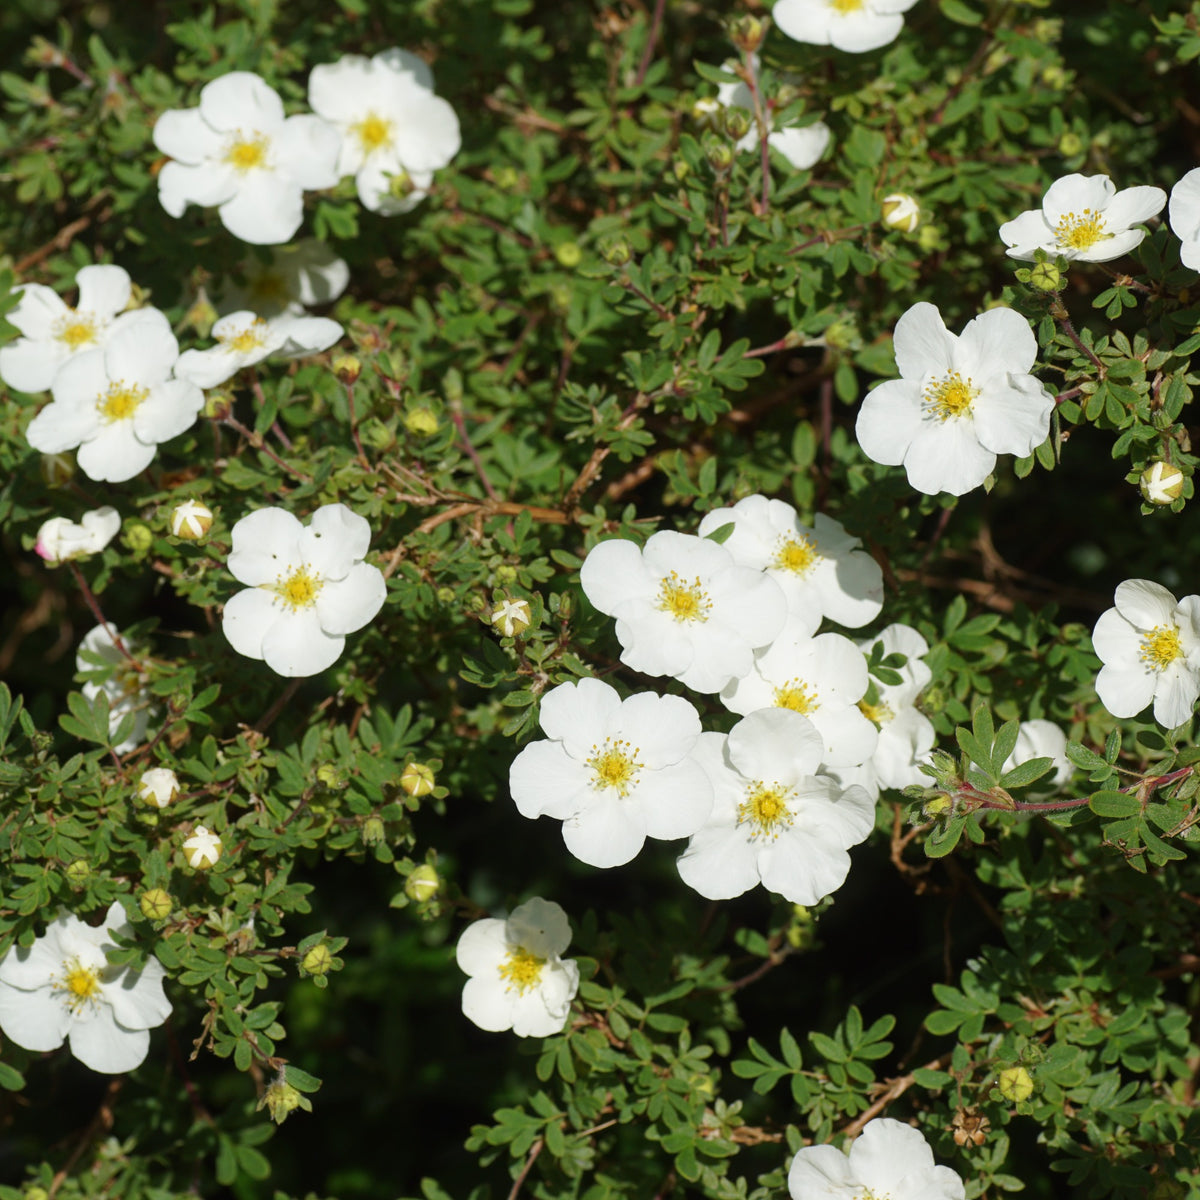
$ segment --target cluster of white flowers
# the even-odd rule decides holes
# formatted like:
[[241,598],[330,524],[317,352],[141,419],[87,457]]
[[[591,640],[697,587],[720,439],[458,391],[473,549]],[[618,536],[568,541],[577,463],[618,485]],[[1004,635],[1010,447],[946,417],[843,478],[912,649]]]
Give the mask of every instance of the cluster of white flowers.
[[342,177],[354,176],[360,200],[368,210],[389,214],[408,211],[426,195],[435,171],[450,164],[461,144],[458,120],[449,103],[434,94],[432,73],[422,60],[398,48],[367,59],[353,54],[313,69],[309,78],[309,103],[314,112],[287,116],[279,94],[254,73],[237,71],[215,78],[201,90],[197,108],[162,112],[153,130],[154,145],[170,159],[158,174],[159,199],[167,213],[179,218],[190,204],[217,208],[222,223],[235,236],[251,244],[272,245],[289,241],[303,221],[303,192],[333,188]]

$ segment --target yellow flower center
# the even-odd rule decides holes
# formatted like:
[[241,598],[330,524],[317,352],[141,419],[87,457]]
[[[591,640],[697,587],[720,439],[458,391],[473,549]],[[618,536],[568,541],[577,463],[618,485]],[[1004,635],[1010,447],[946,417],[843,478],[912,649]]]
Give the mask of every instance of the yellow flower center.
[[690,585],[672,570],[660,583],[658,609],[668,612],[679,622],[693,622],[702,623],[708,620],[711,601],[701,586],[699,578],[694,579]]
[[242,354],[249,354],[262,347],[265,340],[267,324],[262,318],[256,317],[250,324],[237,333],[220,335],[217,340],[233,353]]
[[793,815],[786,803],[791,790],[778,783],[767,784],[761,781],[755,781],[748,790],[746,799],[738,807],[738,824],[747,823],[754,827],[751,833],[752,838],[760,837],[773,841],[777,839],[781,828],[789,826],[793,823]]
[[76,1013],[89,1002],[96,1003],[100,992],[100,972],[96,968],[83,965],[77,957],[64,963],[64,973],[61,979],[54,980],[51,987],[62,993],[63,1000],[72,1013]]
[[891,706],[882,701],[875,704],[871,704],[865,701],[858,701],[857,706],[862,713],[879,728],[894,719],[895,713]]
[[958,372],[951,371],[941,378],[933,377],[923,390],[926,409],[943,422],[951,418],[957,418],[969,415],[974,398],[979,394],[979,389],[975,388],[971,379],[964,380]]
[[843,15],[859,11],[864,7],[864,0],[829,0],[830,5],[834,10]]
[[508,981],[508,991],[515,987],[523,994],[539,983],[545,960],[518,946],[510,951],[498,969],[501,977]]
[[793,679],[774,690],[774,706],[789,709],[806,716],[819,708],[818,694],[815,688],[809,689],[802,679]]
[[127,384],[123,381],[118,381],[111,384],[107,390],[97,401],[97,411],[102,420],[108,423],[131,419],[137,409],[150,394],[147,388],[134,384]]
[[273,589],[287,607],[294,611],[310,607],[314,604],[317,596],[324,585],[324,580],[318,575],[310,573],[306,565],[302,565],[277,581]]
[[776,569],[788,571],[801,576],[823,558],[816,549],[814,542],[808,536],[792,537],[782,534],[777,545],[770,565]]
[[96,318],[78,313],[74,310],[69,310],[59,321],[55,330],[56,339],[68,346],[71,351],[78,351],[81,347],[96,342]]
[[637,780],[638,775],[643,765],[638,758],[639,749],[625,740],[608,738],[600,748],[593,744],[592,754],[586,762],[593,772],[592,786],[596,788],[614,788],[622,798],[627,796]]
[[1089,208],[1085,208],[1081,214],[1071,213],[1064,214],[1059,220],[1054,230],[1056,244],[1063,249],[1088,250],[1099,241],[1113,236],[1104,231],[1105,221],[1101,214]]
[[1184,654],[1177,629],[1173,626],[1157,626],[1143,637],[1140,658],[1152,669],[1161,671]]
[[265,166],[269,147],[269,138],[260,134],[249,137],[242,137],[239,131],[226,150],[225,161],[241,173]]
[[351,132],[358,137],[364,153],[368,156],[381,147],[391,143],[393,123],[371,112],[361,121],[351,125]]

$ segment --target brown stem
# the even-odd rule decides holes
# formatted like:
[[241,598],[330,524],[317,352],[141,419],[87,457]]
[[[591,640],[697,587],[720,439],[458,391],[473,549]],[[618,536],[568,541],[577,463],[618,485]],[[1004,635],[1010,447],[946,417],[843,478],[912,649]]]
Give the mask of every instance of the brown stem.
[[345,387],[347,399],[350,425],[353,440],[357,450],[360,462],[364,469],[371,470],[371,465],[366,455],[358,431],[354,403],[354,383],[345,383]]
[[508,1200],[516,1200],[528,1175],[544,1146],[544,1140],[540,1138],[534,1142],[518,1175],[508,1195]]
[[761,215],[766,214],[770,206],[770,188],[771,182],[769,152],[769,124],[758,83],[755,54],[747,49],[744,53],[744,78],[752,99],[754,115],[759,136],[760,146],[762,182],[761,187]]
[[1098,370],[1103,378],[1107,372],[1107,368],[1094,352],[1081,341],[1065,309],[1061,305],[1051,306],[1051,313],[1062,329],[1083,355],[1089,359]]
[[267,712],[257,721],[253,727],[256,732],[262,733],[274,722],[295,694],[302,682],[301,678],[292,678],[279,697]]
[[127,648],[119,635],[116,626],[105,617],[95,597],[76,563],[69,560],[66,564],[73,575],[87,605],[99,624],[110,634],[114,647],[130,662],[136,665],[137,661]]
[[656,0],[655,7],[652,14],[650,29],[647,42],[634,80],[634,86],[639,87],[643,84],[652,60],[664,13],[666,0]]
[[474,465],[477,474],[490,500],[499,501],[499,496],[491,483],[481,459],[474,447],[468,435],[462,413],[456,406],[452,406],[450,412],[451,418],[459,434],[462,447]]
[[223,423],[239,433],[255,449],[263,453],[293,477],[306,484],[311,482],[311,478],[307,475],[290,465],[266,445],[262,437],[242,424],[230,414],[221,419]]

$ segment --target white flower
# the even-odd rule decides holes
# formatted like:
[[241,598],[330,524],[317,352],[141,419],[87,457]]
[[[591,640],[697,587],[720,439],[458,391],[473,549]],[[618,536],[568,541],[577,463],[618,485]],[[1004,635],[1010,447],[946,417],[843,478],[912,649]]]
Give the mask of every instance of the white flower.
[[812,638],[793,620],[771,646],[756,653],[752,672],[726,686],[719,697],[728,709],[743,716],[760,709],[778,707],[796,711],[810,720],[823,739],[822,766],[833,767],[858,765],[874,753],[879,732],[857,706],[870,685],[866,661],[855,643],[837,633],[827,633]]
[[170,528],[173,535],[186,540],[196,540],[202,537],[210,530],[214,517],[212,510],[197,500],[189,499],[176,506],[172,511],[170,518]]
[[307,238],[293,244],[277,246],[261,252],[266,258],[252,257],[244,261],[238,278],[222,288],[218,307],[221,314],[249,310],[266,319],[284,314],[303,315],[309,307],[332,303],[343,293],[349,282],[349,266],[327,244],[314,238]]
[[223,225],[236,237],[253,244],[275,244],[289,241],[303,220],[302,191],[335,186],[340,139],[336,130],[320,117],[309,114],[286,117],[279,95],[256,74],[236,70],[211,81],[201,90],[198,108],[164,111],[152,130],[155,147],[172,158],[158,174],[159,199],[168,214],[179,218],[189,204],[218,207]]
[[[77,672],[92,672],[98,670],[98,664],[88,658],[99,658],[101,667],[112,669],[103,682],[87,681],[81,687],[82,696],[90,703],[103,691],[109,701],[109,733],[114,735],[127,715],[134,714],[133,726],[127,737],[113,748],[119,755],[131,751],[144,741],[154,708],[152,697],[147,687],[147,678],[136,662],[129,659],[117,647],[113,637],[122,637],[113,627],[98,624],[82,639],[76,659]],[[121,638],[122,643],[131,654],[134,648],[127,638]]]
[[616,619],[616,634],[622,645],[621,662],[648,675],[672,675],[697,692],[716,692],[751,669],[754,649],[769,643],[781,630],[786,614],[786,598],[776,583],[759,571],[738,565],[726,548],[704,538],[664,530],[651,536],[643,548],[630,541],[613,538],[592,548],[580,571],[581,586],[594,607]]
[[1007,773],[1017,766],[1035,758],[1049,758],[1053,760],[1054,769],[1052,774],[1047,775],[1036,781],[1032,787],[1035,793],[1049,793],[1060,789],[1070,782],[1075,769],[1066,755],[1067,737],[1061,728],[1051,721],[1043,719],[1032,719],[1020,723],[1016,742],[1013,751],[1003,765],[1003,771]]
[[1177,728],[1190,718],[1200,690],[1200,596],[1190,594],[1177,603],[1173,594],[1153,581],[1136,579],[1122,582],[1115,591],[1115,606],[1100,616],[1093,632],[1093,647],[1104,664],[1096,680],[1096,693],[1110,714],[1120,717],[1134,717],[1153,701],[1155,721],[1167,728]]
[[1200,167],[1186,173],[1172,188],[1169,199],[1168,216],[1170,228],[1181,241],[1180,255],[1182,263],[1193,270],[1200,271]]
[[917,1129],[891,1118],[875,1118],[867,1123],[846,1154],[831,1145],[817,1145],[801,1148],[793,1160],[787,1179],[791,1200],[862,1200],[866,1197],[893,1200],[965,1200],[965,1188],[959,1175],[948,1167],[936,1165],[932,1151],[925,1138]]
[[970,321],[958,337],[947,330],[935,305],[921,301],[901,315],[894,332],[895,358],[902,378],[881,383],[864,400],[856,422],[856,434],[863,452],[876,463],[904,466],[911,486],[922,493],[961,495],[982,484],[995,467],[997,454],[1028,455],[1047,438],[1054,397],[1029,371],[1037,355],[1037,343],[1026,319],[1009,308],[992,308]]
[[[770,147],[778,151],[796,170],[807,170],[816,164],[824,154],[832,136],[828,126],[819,120],[804,126],[788,125],[770,132],[767,139]],[[727,108],[741,108],[753,114],[753,97],[746,82],[718,84],[718,105]],[[760,144],[759,133],[752,120],[752,128],[738,141],[736,149],[743,152],[757,148]],[[754,55],[756,71],[759,59]]]
[[1000,236],[1007,246],[1008,257],[1033,261],[1037,249],[1072,260],[1088,262],[1105,262],[1118,258],[1134,249],[1145,238],[1145,231],[1131,228],[1157,214],[1166,202],[1166,193],[1158,187],[1138,186],[1118,191],[1106,175],[1086,176],[1076,173],[1057,179],[1044,194],[1041,209],[1027,211],[1000,226]]
[[232,529],[232,549],[226,565],[235,578],[248,586],[224,604],[223,631],[237,653],[265,661],[278,674],[291,677],[313,675],[332,665],[343,651],[346,635],[362,628],[377,615],[387,594],[383,573],[362,561],[368,549],[371,533],[368,522],[340,503],[318,507],[307,526],[281,507],[263,508],[239,520]]
[[914,197],[906,193],[892,193],[884,198],[881,205],[882,222],[886,227],[895,229],[908,233],[914,232],[920,224],[921,210]]
[[818,45],[831,45],[840,50],[855,53],[870,51],[888,44],[897,37],[903,26],[903,15],[917,0],[778,0],[772,13],[775,23],[784,34],[798,41]]
[[530,605],[526,600],[505,600],[496,607],[491,614],[490,621],[506,638],[521,635],[528,627],[532,619]]
[[821,735],[807,718],[787,709],[760,709],[741,720],[728,735],[702,733],[694,753],[708,774],[714,789],[713,811],[707,823],[693,836],[676,866],[685,883],[710,900],[736,897],[759,883],[793,903],[810,906],[842,885],[851,864],[846,849],[866,839],[874,824],[874,802],[862,787],[842,788],[832,777],[816,774],[824,748]]
[[132,314],[136,319],[110,335],[104,348],[87,350],[71,358],[57,371],[52,388],[53,401],[39,412],[28,426],[27,437],[32,448],[51,454],[78,447],[77,462],[92,480],[118,482],[130,479],[151,464],[158,444],[180,435],[193,425],[204,402],[203,393],[194,383],[169,377],[179,355],[177,341],[162,313],[150,308]]
[[704,538],[732,522],[735,528],[722,544],[739,565],[764,571],[784,589],[791,615],[814,634],[823,616],[849,627],[859,627],[876,618],[882,607],[882,571],[874,559],[860,548],[860,540],[849,535],[840,523],[818,512],[811,529],[800,522],[794,507],[784,502],[752,494],[729,508],[713,509],[702,520],[698,531]]
[[83,515],[79,524],[62,517],[51,518],[39,528],[34,551],[52,566],[79,557],[101,552],[117,534],[121,526],[121,518],[112,506],[102,506]]
[[469,978],[462,995],[462,1012],[480,1028],[490,1031],[512,1030],[519,1037],[546,1037],[562,1031],[569,1019],[570,1005],[579,987],[579,969],[574,961],[560,959],[571,939],[571,929],[563,908],[553,902],[536,897],[515,908],[507,919],[482,919],[468,926],[457,943],[456,961]]
[[16,341],[0,348],[0,379],[11,387],[24,392],[37,392],[49,389],[60,366],[80,352],[103,347],[111,335],[137,316],[139,310],[123,313],[130,300],[132,288],[130,277],[124,269],[113,265],[95,265],[81,268],[75,278],[79,291],[77,307],[71,309],[51,288],[37,284],[25,284],[13,290],[20,295],[20,302],[4,318],[24,335]]
[[120,902],[112,903],[101,926],[92,928],[72,914],[63,912],[29,948],[10,950],[0,963],[0,1028],[12,1042],[30,1051],[51,1051],[68,1039],[71,1053],[84,1065],[97,1072],[113,1074],[134,1070],[146,1057],[150,1040],[149,1029],[163,1023],[173,1009],[163,992],[164,968],[151,956],[141,971],[108,965],[107,953],[117,949],[111,934],[131,935],[132,931]]
[[163,809],[178,797],[180,791],[178,779],[174,771],[169,768],[158,767],[145,770],[139,779],[138,796],[146,805]]
[[181,354],[175,368],[176,375],[206,389],[219,386],[245,367],[253,365],[270,356],[293,358],[321,352],[343,337],[344,329],[338,322],[322,317],[300,316],[289,313],[265,319],[250,311],[238,311],[220,318],[211,330],[219,345],[205,350],[188,349]]
[[337,127],[343,136],[338,175],[354,175],[359,198],[367,209],[388,215],[410,211],[427,193],[434,171],[447,166],[461,148],[460,124],[450,104],[433,93],[433,77],[427,65],[415,55],[394,47],[369,59],[358,55],[345,55],[335,63],[314,66],[309,79],[309,102],[313,110]]
[[690,755],[701,733],[699,714],[686,699],[640,692],[622,701],[614,688],[594,678],[560,685],[542,697],[539,723],[549,739],[528,744],[510,765],[510,791],[521,815],[531,818],[547,815],[563,821],[563,840],[572,854],[592,866],[609,867],[628,863],[641,849],[647,836],[659,839],[685,838],[696,832],[710,815],[713,791],[703,768]]
[[883,658],[896,653],[906,655],[907,662],[896,670],[902,679],[894,684],[873,680],[878,699],[873,703],[860,702],[860,711],[880,729],[874,753],[861,766],[829,770],[841,783],[861,785],[876,799],[882,787],[899,789],[912,784],[923,783],[927,778],[916,765],[929,754],[937,737],[932,724],[915,706],[915,702],[932,677],[931,669],[921,660],[930,648],[916,630],[904,624],[891,624],[876,636],[860,643],[860,649],[868,655],[877,643],[883,648]]
[[220,837],[202,825],[197,825],[191,835],[182,842],[182,849],[189,866],[196,870],[209,870],[220,860],[223,848]]

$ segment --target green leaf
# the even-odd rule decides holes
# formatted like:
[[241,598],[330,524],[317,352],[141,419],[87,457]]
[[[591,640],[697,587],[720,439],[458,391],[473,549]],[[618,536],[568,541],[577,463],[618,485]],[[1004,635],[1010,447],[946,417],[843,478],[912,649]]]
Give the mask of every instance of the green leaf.
[[1000,781],[1001,786],[1007,789],[1027,786],[1042,777],[1055,767],[1054,760],[1048,757],[1040,757],[1032,759],[1020,764],[1004,774]]
[[1141,804],[1136,796],[1118,791],[1100,791],[1090,796],[1088,807],[1098,816],[1115,818],[1132,816],[1140,812]]

